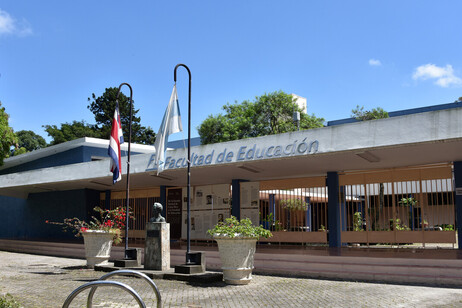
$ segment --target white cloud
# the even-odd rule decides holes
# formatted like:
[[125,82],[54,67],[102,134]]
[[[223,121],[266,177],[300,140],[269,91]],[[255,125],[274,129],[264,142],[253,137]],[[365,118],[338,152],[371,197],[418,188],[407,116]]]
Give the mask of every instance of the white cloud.
[[417,67],[413,75],[413,80],[420,80],[435,79],[435,84],[442,87],[448,87],[452,85],[457,86],[462,86],[462,79],[456,76],[453,69],[452,65],[447,65],[444,67],[439,67],[433,64],[425,64]]
[[369,65],[372,66],[381,66],[382,64],[380,60],[374,59],[370,59],[369,61]]
[[24,20],[20,22],[11,17],[9,13],[0,9],[0,35],[8,35],[6,34],[24,36],[32,34],[32,30],[27,21],[25,20]]

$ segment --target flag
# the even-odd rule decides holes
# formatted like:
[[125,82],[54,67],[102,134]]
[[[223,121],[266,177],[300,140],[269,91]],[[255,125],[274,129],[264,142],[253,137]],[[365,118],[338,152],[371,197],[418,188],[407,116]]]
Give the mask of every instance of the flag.
[[119,105],[117,100],[113,119],[110,139],[108,151],[108,154],[111,158],[111,166],[110,170],[113,174],[113,181],[114,185],[117,181],[120,181],[122,177],[121,164],[121,152],[120,145],[124,142],[119,110]]
[[173,88],[169,103],[166,110],[158,133],[156,137],[155,144],[156,153],[155,162],[157,166],[157,174],[161,173],[165,168],[165,159],[168,139],[168,135],[182,131],[181,117],[179,107],[177,95],[176,83]]

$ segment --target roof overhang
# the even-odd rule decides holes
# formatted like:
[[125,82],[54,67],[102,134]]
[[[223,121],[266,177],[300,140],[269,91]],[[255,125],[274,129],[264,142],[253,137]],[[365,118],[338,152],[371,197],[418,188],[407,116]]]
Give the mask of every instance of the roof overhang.
[[[458,108],[378,120],[354,123],[296,132],[193,147],[192,152],[191,184],[194,186],[221,183],[230,183],[232,179],[244,179],[253,181],[325,175],[329,171],[350,171],[405,167],[457,161],[462,161],[462,126],[459,121],[462,117],[462,108]],[[109,171],[109,161],[95,161],[91,162],[9,174],[0,176],[0,194],[24,198],[30,193],[79,189],[85,188],[99,190],[125,190],[126,178],[112,186],[112,175]],[[130,188],[135,189],[163,186],[186,186],[187,182],[185,155],[185,148],[167,152],[168,168],[158,176],[153,162],[154,154],[141,154],[132,156],[130,171]],[[126,166],[126,159],[121,165]]]

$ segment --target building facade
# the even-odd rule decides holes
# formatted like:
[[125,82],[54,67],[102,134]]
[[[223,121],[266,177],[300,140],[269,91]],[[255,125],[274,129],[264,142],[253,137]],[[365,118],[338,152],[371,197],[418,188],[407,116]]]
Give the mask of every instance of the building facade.
[[[327,126],[322,128],[207,145],[194,145],[191,150],[191,238],[197,240],[210,240],[205,231],[231,214],[239,218],[248,217],[256,224],[261,224],[273,231],[274,236],[267,241],[286,243],[323,243],[335,248],[350,243],[454,243],[462,238],[461,229],[457,222],[462,220],[462,103],[454,103],[392,113],[390,118],[359,122],[353,119],[329,122]],[[89,138],[85,138],[7,159],[0,169],[0,212],[4,220],[0,227],[0,237],[28,239],[71,239],[72,235],[59,232],[55,226],[45,224],[45,220],[60,221],[66,217],[88,218],[95,205],[111,208],[125,204],[125,178],[113,186],[106,152],[108,141]],[[166,170],[158,175],[154,164],[155,148],[148,146],[133,145],[130,172],[130,204],[137,218],[130,226],[130,238],[144,238],[144,228],[151,215],[151,206],[156,200],[164,204],[164,215],[171,226],[171,239],[180,240],[186,238],[186,152],[182,142],[175,142],[167,153]],[[121,166],[127,166],[125,156]]]

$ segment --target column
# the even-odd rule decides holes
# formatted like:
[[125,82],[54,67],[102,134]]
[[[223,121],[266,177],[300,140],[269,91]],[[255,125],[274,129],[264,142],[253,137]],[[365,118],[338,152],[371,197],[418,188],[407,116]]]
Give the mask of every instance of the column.
[[454,162],[454,175],[455,189],[454,187],[455,195],[455,220],[456,230],[458,237],[458,249],[462,251],[462,161]]
[[328,225],[329,235],[328,239],[329,243],[329,247],[341,247],[340,211],[339,200],[339,178],[337,172],[327,172],[328,201]]
[[247,182],[247,180],[237,179],[233,179],[232,182],[232,206],[231,215],[236,217],[239,221],[240,219],[240,183],[243,182]]

